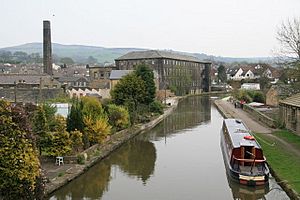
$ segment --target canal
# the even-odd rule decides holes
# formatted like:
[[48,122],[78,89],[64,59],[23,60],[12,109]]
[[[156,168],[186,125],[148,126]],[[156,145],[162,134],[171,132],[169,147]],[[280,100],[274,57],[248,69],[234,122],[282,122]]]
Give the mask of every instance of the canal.
[[132,200],[138,199],[149,200],[168,200],[217,199],[289,199],[286,195],[271,177],[269,187],[255,188],[243,187],[231,181],[227,178],[222,156],[220,145],[220,131],[223,118],[217,110],[212,104],[210,98],[198,96],[186,98],[180,102],[177,109],[168,117],[153,129],[138,136],[126,143],[108,157],[95,165],[82,175],[51,195],[50,200],[77,199]]

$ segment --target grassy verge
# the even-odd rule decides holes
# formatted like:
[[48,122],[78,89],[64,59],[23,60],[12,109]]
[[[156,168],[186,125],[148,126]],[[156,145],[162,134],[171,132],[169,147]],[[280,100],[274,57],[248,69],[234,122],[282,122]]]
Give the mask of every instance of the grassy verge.
[[280,130],[282,131],[278,131],[273,134],[281,138],[282,139],[283,139],[293,145],[300,150],[300,136],[294,134],[286,130]]
[[[300,194],[300,160],[298,156],[288,150],[286,147],[275,141],[275,139],[271,138],[264,134],[262,134],[256,133],[255,135],[257,140],[260,144],[263,149],[265,155],[269,164],[276,173],[280,178],[282,180],[287,181],[290,186],[299,194]],[[291,139],[294,136],[286,136],[286,133],[278,133],[279,135],[283,134],[285,136],[281,136],[287,140]],[[270,145],[273,144],[275,145]]]

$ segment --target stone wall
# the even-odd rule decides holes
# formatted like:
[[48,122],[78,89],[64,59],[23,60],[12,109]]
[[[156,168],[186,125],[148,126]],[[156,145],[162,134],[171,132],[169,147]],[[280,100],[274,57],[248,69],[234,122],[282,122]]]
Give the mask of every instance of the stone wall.
[[12,88],[4,88],[0,89],[0,98],[13,102],[17,101],[18,102],[26,102],[36,103],[47,99],[51,99],[63,94],[63,89],[56,88],[52,89],[26,88],[16,88],[18,89]]
[[253,116],[256,120],[261,122],[272,128],[276,128],[277,124],[276,125],[276,121],[264,114],[258,111],[254,108],[245,104],[244,106],[243,104],[243,110],[247,112]]
[[300,109],[299,107],[295,107],[289,106],[285,104],[280,104],[280,117],[282,125],[284,125],[288,130],[292,131],[298,135],[300,135]]

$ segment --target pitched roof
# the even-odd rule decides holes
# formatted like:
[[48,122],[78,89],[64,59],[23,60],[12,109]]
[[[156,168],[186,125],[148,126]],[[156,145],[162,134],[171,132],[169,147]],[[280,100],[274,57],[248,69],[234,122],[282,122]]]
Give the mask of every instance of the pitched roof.
[[280,103],[289,105],[293,106],[300,107],[300,93],[298,93],[294,95],[285,99],[280,101]]
[[202,63],[211,63],[209,62],[204,62],[195,57],[183,54],[173,52],[169,51],[150,50],[149,50],[145,51],[133,51],[126,54],[114,60],[117,60],[115,61],[122,60],[131,60],[146,59],[163,58],[167,58],[177,60],[188,61]]
[[74,82],[79,80],[80,79],[85,79],[83,80],[87,81],[87,78],[81,76],[77,77],[73,76],[61,76],[63,77],[58,77],[58,81],[61,82]]
[[35,84],[40,84],[40,78],[50,78],[50,76],[40,75],[35,75],[13,74],[7,74],[3,75],[0,75],[0,84],[15,84],[16,81],[16,83]]
[[112,70],[110,76],[110,80],[118,80],[122,78],[124,76],[134,71],[135,70]]

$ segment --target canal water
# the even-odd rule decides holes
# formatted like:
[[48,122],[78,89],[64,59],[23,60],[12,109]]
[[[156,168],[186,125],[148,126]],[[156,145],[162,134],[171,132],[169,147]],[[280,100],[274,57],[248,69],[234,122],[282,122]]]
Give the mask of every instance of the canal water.
[[182,200],[207,199],[289,199],[271,177],[269,187],[253,188],[243,187],[227,178],[220,146],[220,131],[223,118],[212,104],[210,98],[198,96],[185,99],[180,102],[177,109],[172,114],[153,129],[132,139],[105,159],[101,161],[90,169],[85,173],[56,192],[50,198],[51,200],[78,199],[126,200]]

